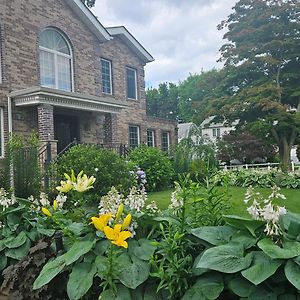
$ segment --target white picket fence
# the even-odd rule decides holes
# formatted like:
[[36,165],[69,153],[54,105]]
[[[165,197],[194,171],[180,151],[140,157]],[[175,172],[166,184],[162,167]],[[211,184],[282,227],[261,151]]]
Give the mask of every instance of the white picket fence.
[[[251,164],[235,165],[231,165],[227,166],[227,165],[220,167],[226,170],[243,169],[247,169],[247,170],[252,168],[259,169],[266,169],[270,170],[279,166],[279,163],[261,163],[257,164]],[[291,162],[291,167],[292,171],[295,171],[296,169],[300,169],[300,163],[297,164],[293,162]]]

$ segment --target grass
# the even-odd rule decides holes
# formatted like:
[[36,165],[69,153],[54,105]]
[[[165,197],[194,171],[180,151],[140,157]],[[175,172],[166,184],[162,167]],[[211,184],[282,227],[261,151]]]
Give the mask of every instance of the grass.
[[[231,203],[231,207],[227,214],[233,214],[246,217],[249,216],[246,210],[247,206],[243,201],[246,190],[246,188],[240,187],[229,187],[228,190],[229,200]],[[287,199],[278,201],[279,206],[284,206],[290,211],[296,213],[300,213],[300,191],[297,189],[281,189],[281,193],[285,195]],[[153,192],[148,194],[148,202],[155,201],[160,209],[164,209],[167,208],[170,202],[171,193],[175,190],[169,188],[168,190],[157,192]],[[271,193],[271,189],[267,188],[255,188],[255,191],[260,192],[262,195],[267,196]]]

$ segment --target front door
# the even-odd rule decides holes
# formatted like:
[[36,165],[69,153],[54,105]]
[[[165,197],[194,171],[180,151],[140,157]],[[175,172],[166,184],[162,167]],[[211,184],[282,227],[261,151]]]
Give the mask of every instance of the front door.
[[64,115],[55,115],[54,118],[54,132],[55,138],[58,142],[57,143],[57,153],[59,153],[63,150],[72,142],[73,142],[75,138],[78,142],[79,140],[79,125],[78,118],[74,116]]

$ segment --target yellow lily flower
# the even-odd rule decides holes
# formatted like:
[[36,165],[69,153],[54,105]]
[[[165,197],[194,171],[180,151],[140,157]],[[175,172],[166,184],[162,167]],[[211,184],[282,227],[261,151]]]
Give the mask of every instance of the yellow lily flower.
[[111,214],[105,214],[98,217],[92,217],[91,220],[92,220],[90,224],[93,224],[96,229],[100,231],[103,231],[104,227],[106,227],[109,221],[113,216],[113,214],[109,213]]
[[104,227],[104,232],[107,238],[108,239],[112,241],[112,243],[120,247],[128,248],[128,244],[125,240],[132,236],[130,231],[121,231],[122,227],[122,225],[121,224],[117,224],[113,227],[115,228],[112,228],[108,226]]
[[59,182],[61,183],[61,186],[57,186],[56,189],[61,193],[66,193],[73,189],[73,185],[72,181],[68,180],[67,181],[63,181]]
[[130,225],[132,218],[131,214],[128,214],[124,220],[122,226],[122,230],[124,230]]
[[58,205],[56,198],[53,202],[53,207],[54,211],[56,211],[58,206]]
[[48,208],[42,207],[42,209],[41,209],[44,214],[49,217],[53,217],[52,216],[51,212],[47,209]]
[[118,209],[115,220],[117,223],[120,218],[123,212],[124,206],[123,204],[120,204],[118,208]]
[[77,182],[73,184],[75,190],[79,192],[84,192],[92,188],[94,187],[92,186],[96,179],[94,176],[88,177],[85,173],[82,177],[81,175],[82,173],[80,172],[77,177]]
[[[64,173],[65,178],[70,181],[75,183],[76,181],[76,177],[74,173],[74,171],[72,168],[71,172],[71,176],[66,173]],[[81,171],[78,175],[83,173],[83,171]]]

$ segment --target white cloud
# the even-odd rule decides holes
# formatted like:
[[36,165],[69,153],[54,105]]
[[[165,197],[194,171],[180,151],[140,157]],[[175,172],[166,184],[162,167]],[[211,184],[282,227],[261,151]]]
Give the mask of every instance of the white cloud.
[[93,11],[103,25],[107,27],[122,25],[126,27],[135,37],[154,57],[155,61],[149,64],[145,68],[147,85],[156,87],[159,83],[167,81],[176,83],[180,80],[184,80],[191,73],[199,73],[203,70],[208,70],[214,67],[221,67],[220,63],[216,62],[219,57],[218,50],[224,42],[222,39],[223,32],[219,32],[216,27],[224,19],[232,12],[231,9],[237,0],[96,0],[96,5]]

